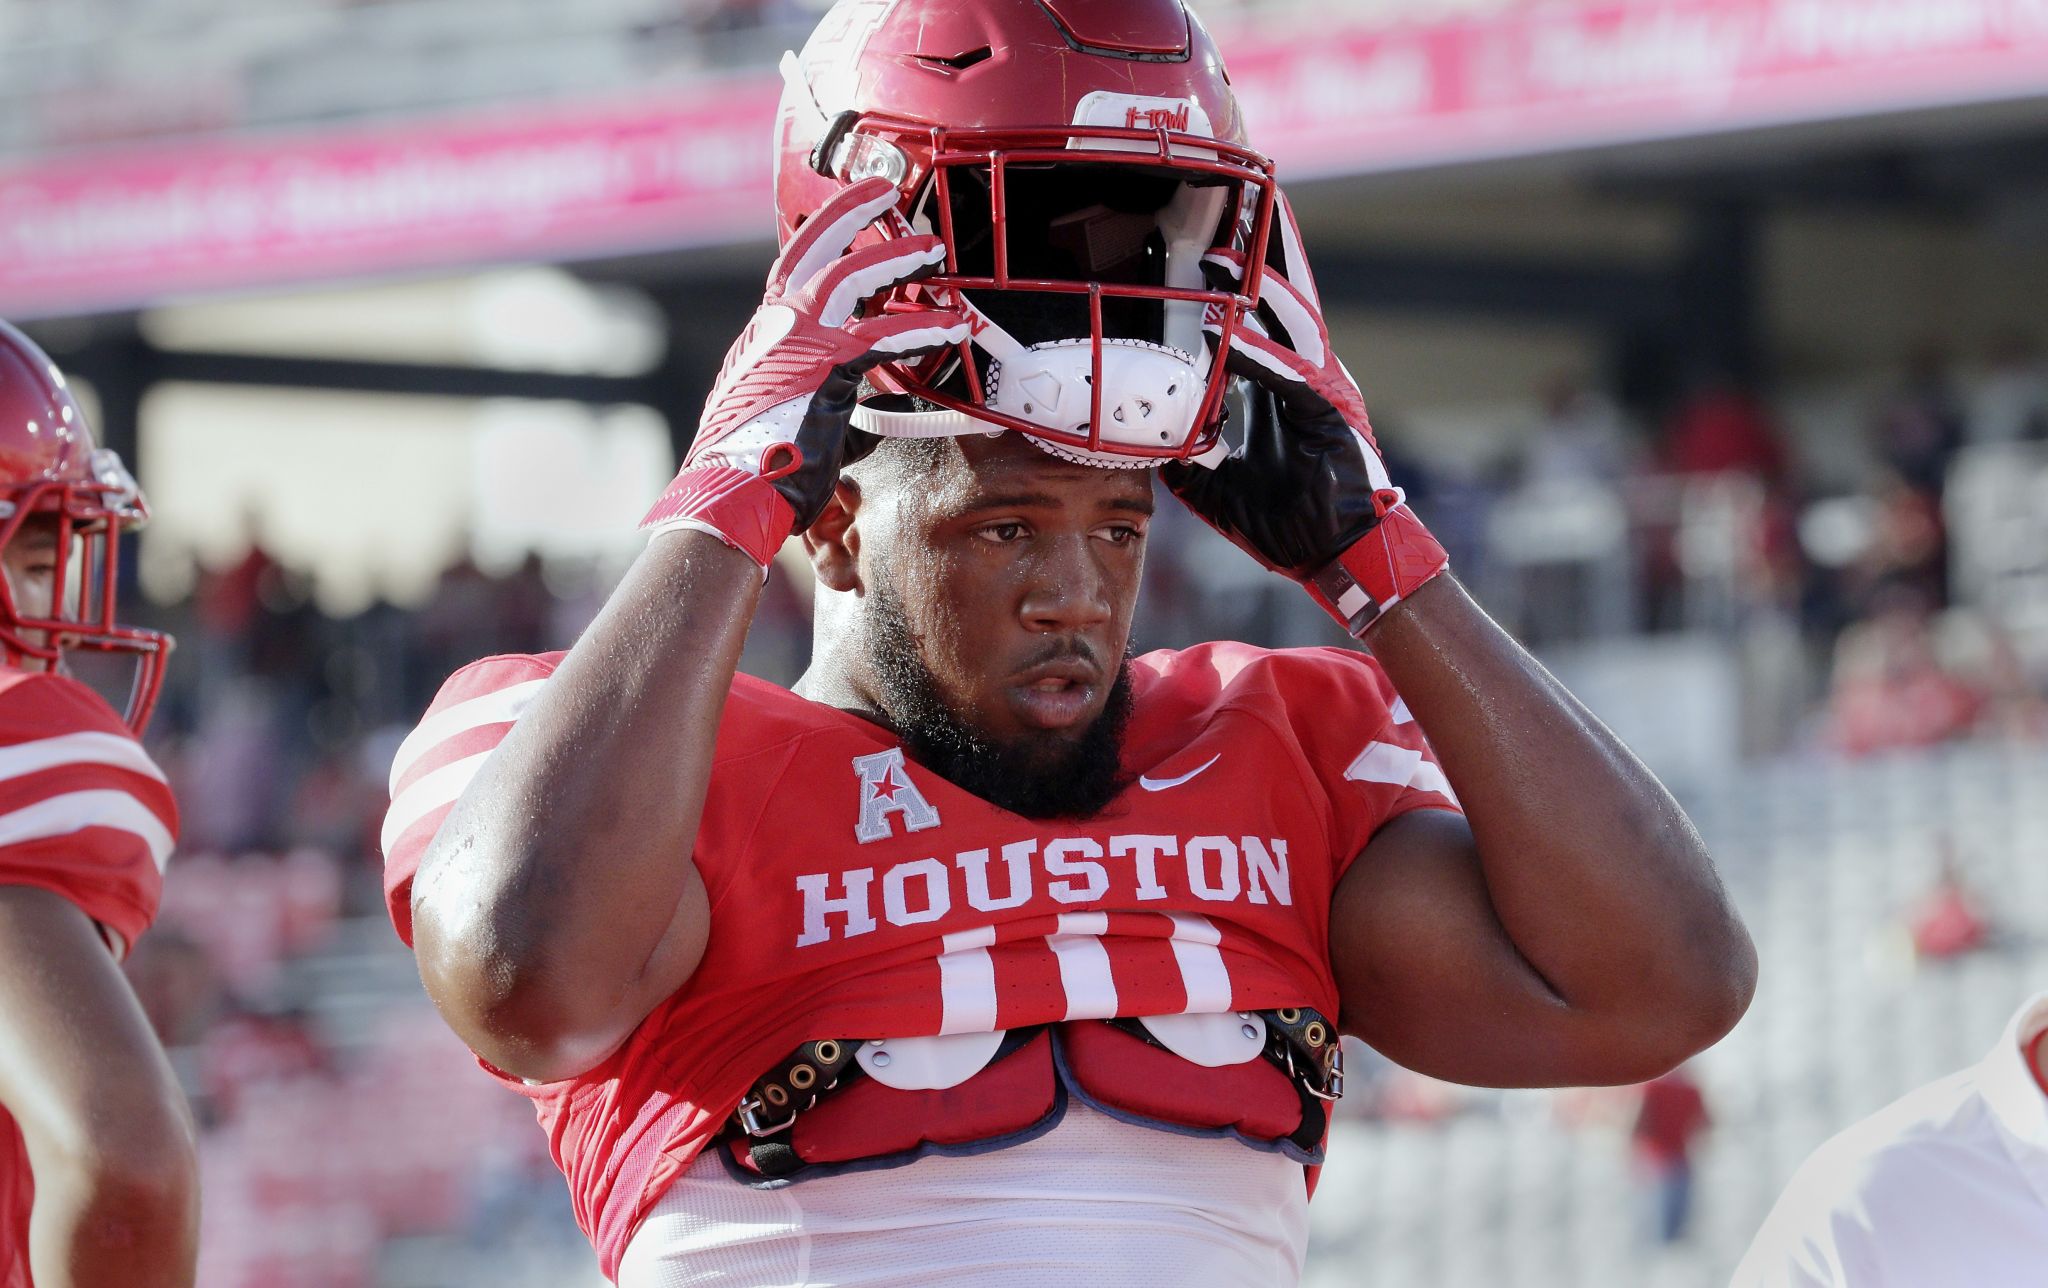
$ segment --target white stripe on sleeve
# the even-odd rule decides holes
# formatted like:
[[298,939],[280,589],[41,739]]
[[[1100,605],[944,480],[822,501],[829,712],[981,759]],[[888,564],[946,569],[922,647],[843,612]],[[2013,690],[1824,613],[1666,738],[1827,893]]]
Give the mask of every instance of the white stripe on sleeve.
[[1344,777],[1349,780],[1406,786],[1414,779],[1416,768],[1424,760],[1421,751],[1383,742],[1371,742],[1345,771]]
[[1454,803],[1458,803],[1458,799],[1441,768],[1434,763],[1424,760],[1419,764],[1415,773],[1408,784],[1411,789],[1435,793],[1445,797]]
[[457,800],[492,752],[486,751],[450,763],[425,775],[405,789],[392,803],[386,815],[380,838],[381,849],[388,856],[397,840],[414,824],[438,808]]
[[21,743],[0,749],[0,780],[11,779],[59,766],[98,764],[128,770],[161,782],[166,782],[164,773],[134,739],[121,735],[103,732],[79,732]]
[[91,827],[104,827],[129,833],[143,841],[161,872],[175,843],[167,827],[153,811],[130,793],[114,789],[95,789],[59,794],[0,816],[0,846],[67,836]]
[[1388,784],[1442,795],[1456,803],[1457,799],[1440,767],[1426,759],[1421,751],[1388,743],[1372,742],[1347,769],[1344,776],[1348,780]]
[[516,720],[546,681],[546,676],[512,685],[462,702],[427,717],[404,740],[394,758],[388,788],[395,796],[398,784],[410,768],[437,745],[459,734],[484,725]]

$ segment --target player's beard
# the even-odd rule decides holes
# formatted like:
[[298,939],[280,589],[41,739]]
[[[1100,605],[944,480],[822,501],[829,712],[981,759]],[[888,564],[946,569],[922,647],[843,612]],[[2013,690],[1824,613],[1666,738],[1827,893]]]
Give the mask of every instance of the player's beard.
[[1077,739],[1046,736],[1004,745],[972,727],[946,703],[930,670],[925,665],[901,601],[888,588],[876,587],[871,593],[865,640],[869,665],[877,680],[884,712],[895,727],[910,758],[973,795],[1020,816],[1037,819],[1085,818],[1097,814],[1122,789],[1121,752],[1133,702],[1133,684],[1128,654],[1120,662],[1104,708]]

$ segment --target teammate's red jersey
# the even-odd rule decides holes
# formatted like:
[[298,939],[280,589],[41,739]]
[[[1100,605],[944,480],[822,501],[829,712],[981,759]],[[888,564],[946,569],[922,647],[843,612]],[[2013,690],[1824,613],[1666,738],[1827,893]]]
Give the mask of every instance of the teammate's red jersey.
[[[879,1038],[1012,1029],[1064,1020],[1307,1006],[1339,1012],[1326,935],[1335,881],[1383,822],[1414,807],[1457,808],[1420,732],[1377,664],[1363,655],[1331,649],[1271,651],[1220,643],[1135,660],[1135,707],[1124,749],[1129,785],[1095,818],[1034,822],[992,806],[907,760],[896,737],[874,724],[749,677],[737,676],[724,712],[694,859],[709,890],[712,929],[704,958],[687,985],[657,1008],[619,1051],[589,1073],[551,1085],[507,1083],[531,1098],[608,1275],[645,1210],[711,1139],[754,1080],[803,1041],[823,1037]],[[410,942],[409,886],[420,856],[463,788],[555,667],[556,655],[488,658],[455,674],[396,758],[384,840],[389,911]]]
[[[115,713],[88,688],[64,676],[0,668],[0,885],[38,886],[70,900],[98,925],[116,956],[123,954],[156,917],[161,895],[163,866],[174,844],[177,812],[164,776]],[[0,1288],[29,1288],[27,1237],[33,1190],[28,1159],[14,1120],[0,1108]]]

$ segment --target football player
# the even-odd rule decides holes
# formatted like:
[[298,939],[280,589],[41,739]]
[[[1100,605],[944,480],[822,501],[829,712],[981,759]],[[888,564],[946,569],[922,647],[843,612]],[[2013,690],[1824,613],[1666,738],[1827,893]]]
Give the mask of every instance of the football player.
[[[137,741],[155,699],[169,642],[162,634],[119,625],[115,617],[118,537],[147,517],[139,490],[113,451],[99,449],[60,372],[28,337],[0,321],[0,1286],[7,1288],[187,1288],[194,1282],[198,1207],[194,1129],[186,1099],[118,963],[158,913],[163,866],[174,842],[177,814],[165,777]],[[124,715],[63,670],[65,657],[83,649],[125,656],[135,678]]]
[[[1754,953],[1690,824],[1652,775],[1468,599],[1378,457],[1360,392],[1331,349],[1313,277],[1269,160],[1250,150],[1216,47],[1179,0],[847,0],[786,65],[776,189],[783,247],[762,306],[729,354],[682,472],[646,518],[650,546],[567,654],[489,658],[453,676],[395,760],[385,838],[389,908],[444,1016],[503,1082],[532,1099],[606,1273],[634,1288],[703,1283],[1281,1284],[1298,1280],[1344,1032],[1436,1077],[1499,1086],[1641,1082],[1719,1038],[1748,1004]],[[1229,643],[1132,657],[1128,646],[1155,478],[1258,562],[1298,582],[1371,650],[1265,650]],[[814,656],[793,692],[734,672],[766,570],[788,536],[800,532],[818,586]]]

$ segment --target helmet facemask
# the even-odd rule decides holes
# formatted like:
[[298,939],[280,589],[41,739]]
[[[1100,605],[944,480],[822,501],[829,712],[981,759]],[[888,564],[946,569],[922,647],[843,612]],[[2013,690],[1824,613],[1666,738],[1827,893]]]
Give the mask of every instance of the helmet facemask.
[[928,177],[892,231],[937,233],[949,249],[943,272],[895,292],[884,307],[903,310],[945,304],[967,308],[975,334],[968,343],[912,364],[886,363],[869,376],[876,392],[854,415],[857,427],[889,436],[926,436],[1016,429],[1056,455],[1094,465],[1138,467],[1201,456],[1217,447],[1229,377],[1202,332],[1205,316],[1224,328],[1226,341],[1258,298],[1257,271],[1239,289],[1212,289],[1203,278],[1202,256],[1215,249],[1235,250],[1255,265],[1262,263],[1274,205],[1270,162],[1216,139],[1159,130],[1083,125],[1051,132],[930,132]]
[[125,723],[139,735],[154,709],[170,644],[165,634],[119,624],[116,619],[120,535],[144,522],[148,514],[134,481],[114,452],[95,450],[89,460],[93,482],[41,482],[22,487],[0,502],[0,551],[33,537],[33,528],[46,524],[54,533],[54,568],[48,610],[38,612],[21,603],[11,575],[0,576],[0,647],[11,665],[38,663],[46,670],[68,672],[72,659],[82,654],[132,662],[124,713]]

